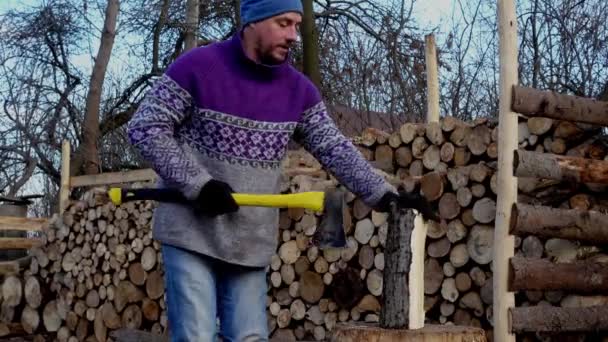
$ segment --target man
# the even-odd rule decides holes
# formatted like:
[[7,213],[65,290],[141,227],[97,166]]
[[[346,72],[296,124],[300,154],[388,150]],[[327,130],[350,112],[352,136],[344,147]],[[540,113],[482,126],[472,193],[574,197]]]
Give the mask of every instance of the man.
[[231,192],[266,193],[279,192],[280,165],[290,138],[299,141],[344,185],[377,210],[388,210],[390,200],[400,200],[410,206],[425,209],[425,202],[397,195],[393,187],[376,174],[352,144],[335,127],[315,86],[288,63],[289,50],[297,40],[302,14],[301,0],[242,0],[241,11],[243,28],[229,40],[194,49],[179,57],[153,87],[128,125],[128,135],[132,143],[161,177],[159,186],[178,188],[194,205],[160,203],[154,215],[153,236],[162,243],[168,306],[169,329],[172,341],[214,341],[216,334],[216,316],[220,321],[220,336],[226,341],[266,341],[268,337],[266,311],[267,282],[265,269],[277,247],[278,209],[247,207],[239,208],[231,196]]

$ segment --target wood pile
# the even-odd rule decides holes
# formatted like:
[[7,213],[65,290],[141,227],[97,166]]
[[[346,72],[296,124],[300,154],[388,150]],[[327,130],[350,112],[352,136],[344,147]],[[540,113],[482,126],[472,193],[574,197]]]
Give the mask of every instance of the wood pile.
[[19,323],[26,334],[35,335],[41,340],[76,341],[108,341],[112,330],[123,328],[147,330],[162,335],[167,326],[163,270],[159,243],[153,240],[150,225],[153,202],[130,202],[117,207],[108,202],[104,189],[95,189],[86,193],[82,200],[72,203],[61,218],[55,217],[51,229],[46,231],[47,244],[41,249],[33,250],[30,266],[23,274],[6,277],[3,283],[2,321]]
[[[51,335],[61,341],[111,341],[111,331],[121,328],[148,330],[158,334],[166,333],[167,321],[163,283],[163,271],[159,246],[151,237],[150,225],[154,202],[132,202],[116,207],[104,200],[103,189],[94,189],[72,205],[47,234],[48,244],[42,249],[34,251],[31,266],[25,273],[4,279],[0,320],[5,323],[20,323],[27,333]],[[483,119],[468,124],[449,117],[431,125],[405,124],[396,132],[388,133],[370,129],[354,141],[357,148],[387,180],[410,191],[419,192],[434,204],[441,218],[441,222],[429,222],[426,242],[425,279],[425,306],[427,323],[466,325],[492,330],[492,279],[493,233],[496,199],[497,126]],[[268,268],[267,322],[274,338],[281,341],[324,340],[338,322],[355,321],[379,322],[383,292],[384,249],[388,231],[388,215],[373,211],[350,192],[344,225],[347,238],[347,248],[322,250],[308,244],[320,220],[319,213],[298,209],[281,210],[278,233],[278,248]],[[606,159],[606,146],[593,127],[537,118],[519,123],[520,148],[532,151]],[[520,203],[606,212],[607,203],[600,194],[606,188],[593,184],[574,184],[519,178]],[[608,257],[599,247],[560,239],[529,236],[516,239],[517,255],[567,262],[586,259],[606,261]],[[291,151],[284,163],[282,192],[320,190],[337,185],[337,181],[323,170],[312,156],[301,150]],[[535,305],[582,306],[608,302],[608,297],[592,297],[553,291],[526,291],[517,295],[517,306]]]

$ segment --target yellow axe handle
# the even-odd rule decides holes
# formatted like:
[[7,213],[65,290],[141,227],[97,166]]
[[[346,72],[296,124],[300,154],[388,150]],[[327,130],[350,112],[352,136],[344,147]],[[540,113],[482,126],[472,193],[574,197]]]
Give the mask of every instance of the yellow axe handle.
[[304,193],[286,194],[248,194],[234,193],[233,196],[236,202],[240,206],[252,206],[288,208],[300,208],[309,209],[315,211],[323,211],[324,203],[325,192],[302,192]]
[[[324,207],[325,193],[312,191],[292,194],[253,194],[233,193],[233,197],[239,206],[254,206],[284,208],[300,208],[309,209],[315,211],[323,211]],[[108,192],[109,197],[114,204],[119,205],[125,202],[136,200],[149,200],[184,203],[188,202],[179,191],[172,189],[131,189],[111,188]]]

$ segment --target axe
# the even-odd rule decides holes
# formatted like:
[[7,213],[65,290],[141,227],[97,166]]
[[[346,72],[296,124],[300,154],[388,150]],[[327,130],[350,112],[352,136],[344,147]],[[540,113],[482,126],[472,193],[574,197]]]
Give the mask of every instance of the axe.
[[[312,237],[311,242],[320,249],[345,247],[346,241],[343,226],[343,218],[345,207],[345,191],[341,189],[331,189],[324,192],[314,191],[289,194],[256,194],[236,193],[232,194],[235,201],[239,206],[252,206],[282,208],[303,208],[322,213],[321,221]],[[161,202],[180,203],[184,204],[191,203],[179,190],[168,188],[149,188],[135,189],[109,188],[108,195],[113,204],[118,205],[129,201],[144,200],[151,200]]]

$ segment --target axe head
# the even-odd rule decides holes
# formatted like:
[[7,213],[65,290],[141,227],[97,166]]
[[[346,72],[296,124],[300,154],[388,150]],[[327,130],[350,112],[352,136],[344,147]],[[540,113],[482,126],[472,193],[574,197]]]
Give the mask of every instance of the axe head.
[[346,208],[345,199],[346,192],[341,189],[332,189],[326,191],[324,199],[323,212],[321,221],[312,238],[312,244],[321,249],[330,248],[340,248],[346,246],[346,240],[343,225],[344,220],[343,215]]

